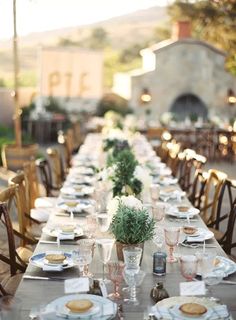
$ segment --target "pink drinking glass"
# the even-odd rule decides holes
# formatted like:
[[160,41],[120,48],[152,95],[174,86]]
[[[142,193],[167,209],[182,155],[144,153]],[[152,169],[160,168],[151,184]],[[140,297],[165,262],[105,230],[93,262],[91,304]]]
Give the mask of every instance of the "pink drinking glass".
[[124,263],[120,261],[116,262],[111,261],[107,263],[108,271],[109,275],[109,279],[113,282],[114,286],[114,292],[108,295],[111,300],[117,300],[121,298],[121,295],[119,291],[120,285],[123,279],[123,273],[125,265]]
[[173,254],[175,246],[178,244],[180,232],[180,228],[176,227],[169,227],[164,229],[165,239],[166,245],[170,246],[169,247],[169,257],[168,255],[167,260],[170,264],[171,263],[177,262],[177,260],[174,256]]
[[195,277],[197,273],[198,260],[196,256],[192,255],[185,255],[180,257],[180,268],[182,276],[188,280],[186,281],[192,281]]

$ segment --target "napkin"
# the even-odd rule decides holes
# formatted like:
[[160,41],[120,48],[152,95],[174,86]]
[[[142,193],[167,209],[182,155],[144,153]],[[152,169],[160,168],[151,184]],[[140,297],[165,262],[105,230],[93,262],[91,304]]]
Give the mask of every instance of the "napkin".
[[151,308],[151,314],[155,315],[158,318],[156,319],[161,319],[170,320],[174,319],[172,315],[170,313],[168,309],[169,308],[164,307],[160,307],[154,306]]
[[59,240],[74,240],[75,236],[75,234],[73,233],[68,234],[62,233],[60,232],[58,235]]
[[110,302],[112,303],[101,304],[100,306],[101,310],[99,313],[99,314],[94,315],[93,318],[94,320],[96,319],[100,320],[101,318],[102,316],[102,318],[106,316],[107,317],[111,316],[115,314],[115,308],[114,303]]
[[36,199],[34,203],[36,209],[37,208],[51,208],[56,206],[57,201],[57,197],[40,197]]
[[203,235],[198,235],[200,236],[189,236],[187,237],[187,241],[188,243],[195,242],[193,243],[198,242],[204,242],[205,238]]
[[225,319],[225,318],[229,317],[229,313],[226,305],[218,305],[214,307],[213,306],[212,311],[213,311],[210,317],[211,320]]
[[45,222],[48,221],[50,213],[50,211],[46,208],[32,208],[30,211],[30,215],[32,218],[37,220],[41,222]]
[[58,272],[63,270],[63,266],[61,264],[59,265],[54,265],[56,266],[52,265],[43,265],[43,271],[58,271]]

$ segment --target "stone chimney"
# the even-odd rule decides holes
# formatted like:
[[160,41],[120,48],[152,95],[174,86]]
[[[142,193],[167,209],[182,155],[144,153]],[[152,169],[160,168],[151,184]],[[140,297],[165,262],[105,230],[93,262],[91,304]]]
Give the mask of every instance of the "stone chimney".
[[172,33],[172,39],[176,41],[179,40],[186,38],[190,38],[191,36],[191,22],[186,20],[184,21],[180,21],[176,22],[173,26]]

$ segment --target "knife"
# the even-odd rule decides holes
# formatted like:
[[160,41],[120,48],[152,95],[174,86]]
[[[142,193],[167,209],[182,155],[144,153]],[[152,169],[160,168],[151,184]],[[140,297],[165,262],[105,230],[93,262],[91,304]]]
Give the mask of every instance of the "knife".
[[58,281],[62,281],[68,279],[64,277],[51,277],[35,276],[29,275],[25,275],[24,274],[23,279],[32,280],[43,280]]

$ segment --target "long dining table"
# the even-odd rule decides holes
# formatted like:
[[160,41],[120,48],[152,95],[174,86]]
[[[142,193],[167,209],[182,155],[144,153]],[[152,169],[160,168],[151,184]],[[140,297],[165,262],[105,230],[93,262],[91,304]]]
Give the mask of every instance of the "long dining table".
[[[20,299],[22,303],[22,307],[19,316],[19,320],[29,319],[29,315],[32,308],[47,304],[55,299],[64,295],[64,280],[79,277],[79,270],[77,266],[60,272],[45,272],[30,263],[29,264],[24,275],[52,278],[48,280],[27,279],[23,277],[15,296]],[[144,280],[137,294],[140,305],[133,305],[120,302],[123,307],[122,313],[117,314],[115,319],[133,319],[137,320],[142,319],[147,308],[155,304],[150,296],[150,291],[156,283],[161,281],[171,297],[180,295],[179,283],[186,281],[180,272],[179,263],[167,263],[166,276],[157,276],[152,273],[153,265],[153,253],[157,251],[157,247],[151,240],[145,243],[141,267],[146,273]],[[220,300],[220,302],[227,305],[233,318],[236,318],[236,285],[221,283],[211,287],[212,295]],[[45,243],[41,240],[56,240],[42,233],[41,237],[35,249],[34,254],[48,251],[57,250],[57,243]],[[95,249],[94,257],[90,266],[90,271],[94,274],[94,278],[102,278],[102,264],[99,258],[98,250]],[[58,214],[58,210],[51,210],[50,218],[47,223],[64,224],[71,222],[70,214]],[[216,255],[227,257],[222,249],[214,238],[207,241],[206,252],[216,251]],[[175,226],[180,227],[187,222],[166,215],[161,227],[170,226]],[[77,245],[75,240],[60,242],[60,250],[67,252],[77,249]],[[177,248],[178,255],[194,254],[203,248],[195,249],[179,245]],[[74,221],[83,227],[86,222],[86,217],[82,214],[74,214]],[[196,216],[192,224],[197,227],[207,228],[200,216]],[[227,280],[236,281],[236,272],[227,278]],[[114,244],[112,255],[112,259],[116,259],[116,249]],[[190,205],[186,197],[182,199],[182,203]],[[107,285],[108,292],[112,292],[113,286]],[[105,238],[108,234],[104,233],[98,235]],[[54,277],[59,277],[62,279],[52,279]],[[122,285],[126,286],[124,280]]]

